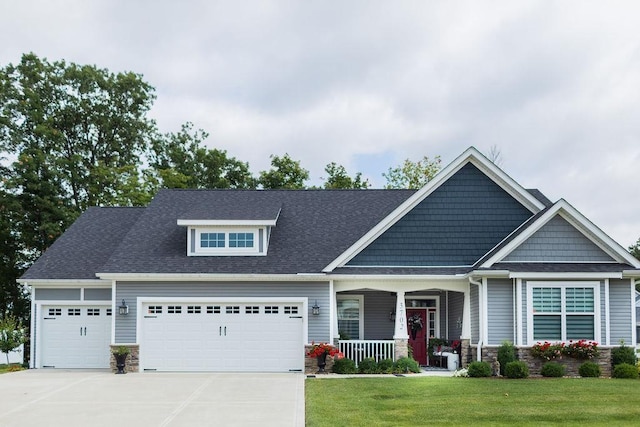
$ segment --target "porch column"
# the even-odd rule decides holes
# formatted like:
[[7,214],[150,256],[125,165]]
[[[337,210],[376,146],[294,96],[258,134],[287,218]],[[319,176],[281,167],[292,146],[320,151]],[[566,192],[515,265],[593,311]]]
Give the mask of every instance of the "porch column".
[[408,340],[409,336],[407,331],[406,320],[405,291],[397,291],[395,326],[394,332],[395,350],[395,356],[396,360],[402,357],[408,357]]
[[463,309],[462,324],[462,329],[460,339],[471,339],[471,324],[470,319],[471,321],[470,300],[470,290],[466,290],[464,293]]

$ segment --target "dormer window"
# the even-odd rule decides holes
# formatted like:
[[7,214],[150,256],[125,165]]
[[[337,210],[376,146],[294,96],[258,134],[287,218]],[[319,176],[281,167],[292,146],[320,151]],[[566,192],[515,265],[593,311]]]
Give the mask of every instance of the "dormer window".
[[267,254],[271,230],[277,220],[277,214],[274,219],[268,220],[210,220],[178,219],[178,225],[187,227],[187,256],[263,256]]

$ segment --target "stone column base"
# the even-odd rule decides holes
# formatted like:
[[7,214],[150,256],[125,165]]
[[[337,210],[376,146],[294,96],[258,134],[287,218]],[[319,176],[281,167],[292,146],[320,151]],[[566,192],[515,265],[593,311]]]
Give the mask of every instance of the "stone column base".
[[397,360],[404,357],[408,357],[408,339],[404,339],[400,338],[402,339],[394,339],[395,345],[395,360]]

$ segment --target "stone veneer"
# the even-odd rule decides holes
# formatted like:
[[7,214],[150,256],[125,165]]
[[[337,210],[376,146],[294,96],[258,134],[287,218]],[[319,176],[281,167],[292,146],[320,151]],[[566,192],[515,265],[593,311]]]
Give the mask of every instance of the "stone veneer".
[[397,360],[404,357],[408,357],[408,339],[395,339],[394,344],[395,360]]
[[114,374],[117,370],[115,358],[113,354],[114,349],[122,346],[126,347],[130,349],[130,353],[126,360],[125,373],[139,372],[139,346],[135,344],[118,344],[116,345],[111,345],[110,368]]
[[[530,376],[541,376],[541,372],[542,366],[548,361],[531,355],[530,347],[516,347],[516,353],[518,360],[526,362],[529,368]],[[599,356],[591,360],[599,365],[603,377],[610,377],[612,373],[611,362],[611,347],[598,347],[599,352]],[[553,360],[564,365],[566,370],[564,375],[571,376],[579,376],[578,372],[580,365],[586,361],[585,359],[578,359],[566,356]],[[498,346],[482,347],[482,360],[493,364],[497,359]],[[476,360],[477,351],[477,347],[471,347],[472,360]]]

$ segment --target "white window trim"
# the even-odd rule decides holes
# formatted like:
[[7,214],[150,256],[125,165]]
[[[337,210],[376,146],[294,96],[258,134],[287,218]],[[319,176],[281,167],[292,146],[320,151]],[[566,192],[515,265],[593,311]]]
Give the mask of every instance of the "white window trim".
[[[267,252],[267,229],[264,227],[252,228],[254,227],[246,228],[208,227],[193,227],[189,226],[187,230],[187,252],[189,256],[265,256]],[[225,235],[225,247],[206,248],[200,247],[201,237],[203,233],[221,233]],[[229,233],[238,233],[253,234],[254,247],[240,247],[242,248],[229,247]],[[263,230],[263,249],[260,253],[260,230]],[[195,242],[192,242],[192,230],[195,230]]]
[[527,296],[527,344],[532,345],[542,340],[533,338],[533,288],[562,288],[562,299],[561,312],[557,313],[561,316],[562,321],[561,328],[561,341],[568,341],[566,338],[566,305],[565,296],[567,288],[592,288],[594,292],[594,341],[601,343],[601,315],[600,292],[600,282],[594,281],[527,281]]
[[[341,300],[351,300],[355,299],[358,300],[359,308],[359,340],[364,340],[364,295],[360,294],[346,294],[342,295],[336,295],[336,319],[339,320],[338,315],[339,315],[338,306],[338,302]],[[339,337],[339,325],[337,333]]]

